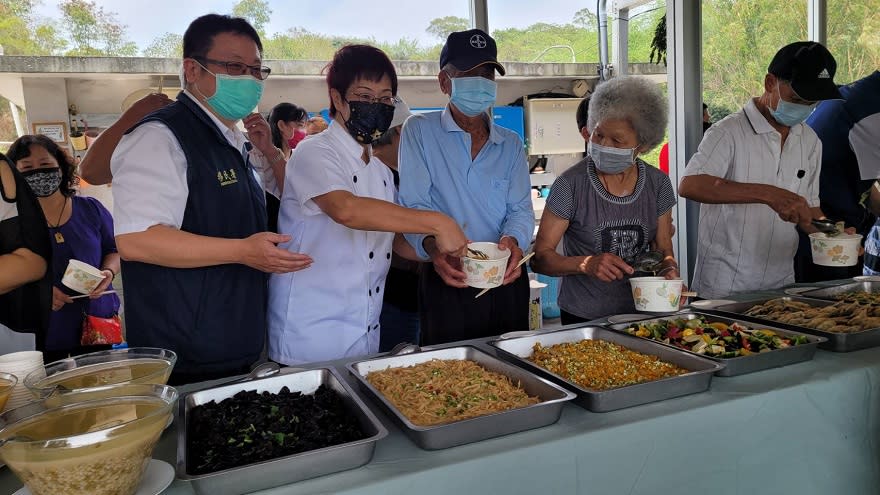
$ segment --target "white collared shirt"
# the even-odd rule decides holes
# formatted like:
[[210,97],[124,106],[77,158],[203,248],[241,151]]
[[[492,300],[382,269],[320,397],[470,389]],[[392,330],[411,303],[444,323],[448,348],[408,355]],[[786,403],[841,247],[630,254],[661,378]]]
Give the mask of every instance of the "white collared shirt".
[[286,274],[273,274],[270,280],[268,317],[269,333],[269,358],[287,365],[378,353],[379,335],[379,319],[382,307],[385,280],[391,261],[393,233],[355,230],[337,223],[320,209],[312,198],[334,191],[347,191],[355,195],[394,202],[395,190],[391,171],[374,156],[367,165],[361,158],[364,150],[341,125],[333,124],[327,130],[299,143],[287,166],[278,222],[280,233],[292,235],[292,240],[279,247],[310,255],[315,262],[308,269]]
[[[186,177],[187,161],[179,142],[169,128],[161,122],[151,121],[141,125],[121,139],[111,158],[114,227],[115,235],[119,235],[144,231],[155,225],[165,225],[179,229],[182,224],[189,191]],[[231,145],[242,150],[247,139],[239,129],[228,127],[188,91],[184,91],[208,116]],[[250,159],[259,180],[270,193],[275,194],[275,179],[270,167],[252,149]]]
[[[717,298],[736,292],[776,288],[794,282],[793,258],[798,244],[798,235],[794,224],[782,221],[774,210],[764,204],[700,204],[698,249],[693,286],[703,298]],[[819,177],[821,162],[821,143],[813,130],[802,123],[792,127],[782,149],[780,136],[751,100],[744,108],[710,127],[685,170],[685,176],[705,174],[737,182],[767,184],[791,191],[805,198],[811,207],[819,207]]]

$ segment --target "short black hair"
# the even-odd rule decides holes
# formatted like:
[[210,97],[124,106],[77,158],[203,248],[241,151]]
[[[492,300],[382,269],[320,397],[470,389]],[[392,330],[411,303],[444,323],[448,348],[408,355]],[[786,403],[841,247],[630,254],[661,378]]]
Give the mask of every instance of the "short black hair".
[[224,33],[233,33],[253,39],[262,55],[263,46],[256,30],[244,18],[215,14],[208,14],[199,17],[190,23],[183,37],[183,58],[194,58],[205,57],[212,47],[215,35]]
[[584,128],[587,124],[588,114],[588,110],[590,98],[587,97],[582,99],[577,108],[576,113],[576,120],[578,127],[578,131]]
[[75,164],[67,153],[51,139],[46,136],[41,134],[35,135],[24,135],[15,140],[10,146],[7,152],[7,158],[16,166],[18,161],[31,155],[30,147],[34,145],[42,147],[48,151],[51,156],[58,162],[62,175],[62,179],[59,189],[63,196],[70,197],[75,194],[75,186],[79,183],[79,179],[75,172],[76,168]]
[[267,120],[270,127],[272,140],[275,147],[282,148],[282,138],[278,124],[279,121],[289,122],[294,121],[304,121],[308,116],[306,110],[303,108],[291,103],[283,102],[275,106],[271,111]]
[[[326,67],[327,74],[326,78],[328,89],[336,89],[343,97],[356,79],[360,78],[378,82],[385,74],[390,78],[392,87],[392,95],[397,96],[398,81],[395,67],[386,54],[380,49],[369,45],[359,44],[345,45],[335,53],[333,59]],[[331,116],[335,116],[336,110],[331,98],[329,112]]]

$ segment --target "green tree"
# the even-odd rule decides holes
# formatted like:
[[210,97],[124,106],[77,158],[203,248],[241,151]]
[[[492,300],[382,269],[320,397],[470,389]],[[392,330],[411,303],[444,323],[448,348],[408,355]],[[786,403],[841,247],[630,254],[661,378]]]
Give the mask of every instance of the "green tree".
[[268,1],[264,0],[241,0],[233,6],[232,13],[235,16],[244,18],[252,25],[262,38],[265,34],[265,26],[270,21],[272,12],[269,6]]
[[143,51],[143,55],[147,57],[181,58],[183,52],[182,45],[183,39],[181,35],[174,33],[166,33],[161,36],[154,39]]
[[426,32],[433,35],[438,38],[444,44],[449,34],[453,32],[466,30],[470,27],[470,23],[468,19],[455,16],[447,16],[440,18],[436,18],[431,20]]
[[138,50],[136,44],[126,39],[126,26],[121,24],[117,21],[115,13],[105,11],[91,0],[62,0],[59,5],[62,12],[64,23],[75,46],[66,55],[83,56],[134,56]]

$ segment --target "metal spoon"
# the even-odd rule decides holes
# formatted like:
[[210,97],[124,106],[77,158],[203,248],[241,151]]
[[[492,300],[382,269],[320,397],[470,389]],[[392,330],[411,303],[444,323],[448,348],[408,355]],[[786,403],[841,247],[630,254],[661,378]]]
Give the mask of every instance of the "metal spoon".
[[665,257],[663,253],[658,251],[648,251],[637,256],[632,265],[635,271],[634,276],[637,273],[643,273],[655,275],[658,267],[663,261]]
[[841,231],[836,223],[830,220],[826,219],[812,219],[811,223],[818,231],[824,233],[829,237],[833,237],[840,234]]
[[253,380],[260,379],[275,375],[279,373],[281,368],[278,363],[267,361],[256,366],[245,376],[228,381],[212,386],[212,388],[238,383],[247,382]]

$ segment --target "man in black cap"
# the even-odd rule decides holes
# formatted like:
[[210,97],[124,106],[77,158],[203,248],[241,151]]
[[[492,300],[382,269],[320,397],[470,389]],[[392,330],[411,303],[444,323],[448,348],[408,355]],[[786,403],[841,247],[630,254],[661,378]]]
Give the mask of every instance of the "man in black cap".
[[492,335],[512,330],[528,330],[528,280],[517,265],[531,242],[534,226],[527,161],[522,142],[518,135],[493,123],[488,113],[496,98],[495,74],[505,75],[505,70],[497,60],[497,47],[491,36],[479,29],[450,33],[441,53],[438,79],[441,91],[450,97],[445,110],[411,116],[403,127],[399,155],[399,169],[401,177],[400,202],[407,207],[440,211],[455,219],[471,241],[495,242],[510,253],[506,269],[496,275],[503,284],[476,299],[479,290],[469,285],[459,259],[438,253],[433,238],[422,235],[407,235],[408,240],[423,259],[433,262],[420,276],[419,302],[423,344],[434,344]]
[[679,188],[680,196],[703,203],[700,213],[697,258],[693,286],[702,297],[715,298],[742,291],[776,288],[794,282],[793,258],[798,245],[798,233],[791,223],[808,233],[816,232],[810,220],[825,217],[819,207],[819,177],[821,157],[821,143],[813,130],[803,124],[819,101],[842,98],[833,80],[837,63],[825,47],[816,42],[795,42],[780,49],[771,62],[764,80],[764,94],[750,100],[742,110],[725,118],[708,129],[698,149],[689,162]]

